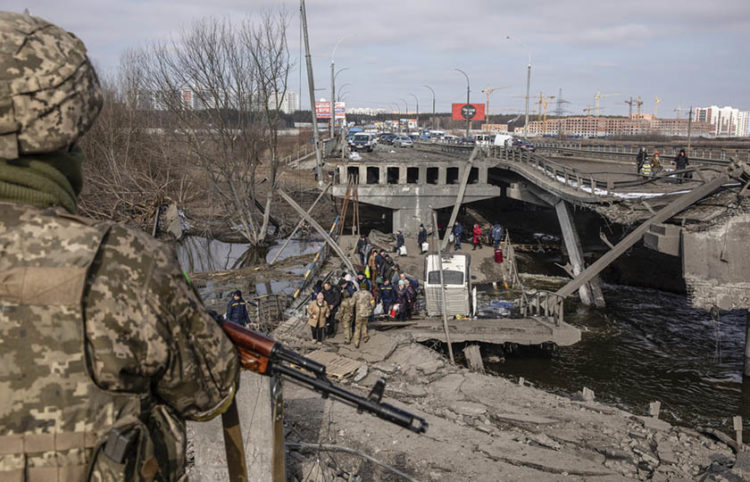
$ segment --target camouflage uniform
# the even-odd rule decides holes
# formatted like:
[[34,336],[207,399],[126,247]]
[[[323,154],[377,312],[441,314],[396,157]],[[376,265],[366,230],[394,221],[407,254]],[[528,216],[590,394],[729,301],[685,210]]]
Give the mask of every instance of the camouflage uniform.
[[369,338],[367,331],[367,324],[370,316],[373,312],[374,299],[371,293],[365,290],[358,290],[353,297],[355,305],[356,315],[354,338],[355,347],[359,347],[360,341],[368,342]]
[[336,315],[336,320],[341,324],[345,341],[348,345],[351,341],[352,333],[352,321],[354,314],[354,307],[355,303],[354,298],[351,297],[348,292],[344,291],[342,300]]
[[[109,223],[98,223],[73,216],[58,208],[40,208],[31,206],[63,206],[72,213],[81,185],[79,165],[65,161],[70,148],[94,121],[102,102],[97,77],[87,58],[83,44],[73,35],[32,16],[0,12],[0,257],[0,464],[0,481],[182,480],[185,467],[185,419],[201,420],[221,413],[232,401],[238,374],[236,351],[185,280],[173,253],[143,233]],[[46,155],[44,163],[32,160],[35,155]]]
[[[0,480],[23,480],[24,470],[29,480],[84,480],[91,465],[94,480],[178,480],[184,475],[185,418],[199,420],[218,415],[232,399],[238,368],[234,349],[187,284],[172,254],[158,242],[139,232],[110,223],[94,223],[53,210],[0,203],[0,358],[0,381],[4,394],[0,402]],[[117,463],[101,451],[112,426],[137,434],[124,464]]]

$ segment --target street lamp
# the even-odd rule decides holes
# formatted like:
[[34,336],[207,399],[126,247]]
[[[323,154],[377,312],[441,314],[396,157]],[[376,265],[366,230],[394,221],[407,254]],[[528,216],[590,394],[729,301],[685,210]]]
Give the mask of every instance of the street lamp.
[[411,93],[410,94],[411,96],[415,98],[416,106],[416,117],[417,129],[419,129],[419,103],[418,98],[415,94]]
[[408,102],[403,98],[398,99],[405,103],[404,104],[405,106],[404,115],[408,115],[409,113],[408,106]]
[[336,50],[339,45],[347,36],[339,38],[332,51],[331,58],[330,72],[331,78],[331,96],[330,107],[331,111],[330,132],[330,138],[334,138],[335,116],[335,76],[346,68],[339,70],[339,72],[334,75],[335,65],[335,54]]
[[433,88],[428,85],[424,85],[424,87],[429,89],[431,91],[432,95],[432,125],[433,131],[435,128],[435,103],[436,97]]
[[[463,74],[466,78],[467,84],[467,96],[466,105],[470,104],[470,85],[469,76],[462,70],[458,68],[453,69]],[[470,124],[471,122],[467,115],[466,138],[470,137]]]
[[531,51],[524,43],[517,39],[506,36],[506,40],[514,40],[517,42],[527,51],[528,57],[527,76],[525,104],[525,115],[524,136],[527,137],[528,130],[529,114],[529,101],[530,87],[531,65]]

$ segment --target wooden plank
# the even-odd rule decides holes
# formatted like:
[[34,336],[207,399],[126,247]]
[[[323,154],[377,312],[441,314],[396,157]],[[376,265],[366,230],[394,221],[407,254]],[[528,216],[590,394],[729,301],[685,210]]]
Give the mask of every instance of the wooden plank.
[[326,374],[332,379],[340,380],[353,373],[361,367],[364,363],[337,354],[337,353],[320,350],[317,350],[305,356],[311,359],[326,366]]

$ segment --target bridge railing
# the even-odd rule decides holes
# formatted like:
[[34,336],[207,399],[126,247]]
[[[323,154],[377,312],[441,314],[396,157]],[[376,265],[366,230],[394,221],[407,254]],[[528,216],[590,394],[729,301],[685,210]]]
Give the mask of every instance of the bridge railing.
[[[618,191],[639,186],[662,182],[671,184],[679,180],[676,176],[684,174],[689,178],[694,178],[703,183],[714,172],[721,170],[712,166],[695,166],[685,170],[662,173],[652,177],[634,173],[610,172],[583,172],[559,162],[550,160],[539,154],[529,151],[524,151],[517,149],[506,149],[502,147],[490,146],[485,149],[489,156],[508,161],[526,165],[542,173],[553,180],[577,191],[588,192],[594,195],[607,197]],[[632,178],[631,179],[615,181],[612,176]]]
[[[560,151],[564,154],[582,154],[602,158],[633,161],[640,148],[628,145],[585,145],[581,143],[550,141],[539,141],[534,144],[539,149]],[[696,163],[725,165],[729,163],[731,157],[750,161],[750,150],[733,150],[705,148],[691,148],[690,163]],[[664,159],[671,159],[675,157],[681,148],[673,146],[654,146],[649,148],[649,153],[658,150]]]
[[564,297],[557,295],[556,293],[544,290],[536,290],[538,291],[525,293],[521,298],[520,308],[522,316],[536,316],[546,318],[557,326],[560,326],[564,320]]

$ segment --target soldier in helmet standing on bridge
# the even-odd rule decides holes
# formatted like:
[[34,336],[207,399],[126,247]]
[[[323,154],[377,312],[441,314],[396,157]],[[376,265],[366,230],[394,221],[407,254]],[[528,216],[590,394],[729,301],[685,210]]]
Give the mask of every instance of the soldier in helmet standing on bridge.
[[75,144],[94,122],[103,101],[98,79],[79,38],[43,20],[29,15],[0,12],[0,231],[0,358],[0,379],[4,392],[0,406],[0,480],[62,481],[105,480],[183,480],[185,475],[185,419],[202,420],[221,414],[232,401],[239,371],[235,350],[186,281],[173,252],[144,233],[119,225],[76,217],[77,199],[82,187],[82,154]]

